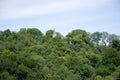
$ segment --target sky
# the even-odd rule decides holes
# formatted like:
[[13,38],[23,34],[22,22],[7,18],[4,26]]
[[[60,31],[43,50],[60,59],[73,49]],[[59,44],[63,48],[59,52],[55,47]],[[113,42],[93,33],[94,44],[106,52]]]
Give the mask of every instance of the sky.
[[66,35],[67,34],[73,30],[78,29],[82,29],[87,31],[88,32],[92,33],[97,31],[102,32],[107,32],[111,34],[115,34],[120,35],[120,0],[0,0],[0,30],[4,30],[9,29],[12,31],[18,31],[22,28],[37,28],[43,32],[44,33],[48,30],[50,30],[51,29],[61,33],[62,35]]

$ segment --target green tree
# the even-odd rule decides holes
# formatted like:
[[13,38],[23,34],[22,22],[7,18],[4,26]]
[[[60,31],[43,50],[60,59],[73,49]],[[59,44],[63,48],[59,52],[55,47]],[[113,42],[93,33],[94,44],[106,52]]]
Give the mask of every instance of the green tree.
[[0,80],[17,80],[17,78],[16,77],[11,75],[6,71],[5,71],[1,73],[0,74]]
[[7,38],[10,34],[11,36],[11,31],[8,29],[4,31],[3,34],[4,38]]
[[120,55],[117,51],[116,49],[112,48],[108,48],[104,50],[103,61],[102,63],[105,65],[108,65],[113,64],[111,65],[116,66],[120,65]]
[[80,51],[80,48],[85,47],[83,48],[88,49],[88,47],[92,45],[88,34],[86,31],[82,30],[73,30],[72,32],[67,35],[66,36],[66,37],[71,49],[75,51]]
[[95,32],[90,35],[91,40],[95,46],[98,46],[100,43],[101,37],[101,33],[99,32]]
[[18,79],[19,80],[23,80],[27,78],[27,76],[29,68],[25,66],[22,64],[20,65],[19,65],[16,72]]
[[119,51],[120,51],[120,40],[113,40],[111,44],[111,46]]

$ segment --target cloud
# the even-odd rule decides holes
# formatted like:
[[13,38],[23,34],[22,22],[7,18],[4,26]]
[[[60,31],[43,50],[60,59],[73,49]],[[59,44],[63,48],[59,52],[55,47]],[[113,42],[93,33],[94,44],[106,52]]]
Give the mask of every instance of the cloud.
[[104,4],[109,1],[111,0],[58,0],[56,1],[52,0],[48,1],[50,0],[46,0],[46,2],[45,2],[41,0],[34,0],[36,1],[32,0],[31,1],[27,0],[26,1],[24,0],[20,0],[14,1],[16,0],[11,0],[11,3],[10,0],[6,0],[4,1],[6,2],[2,1],[2,5],[0,13],[0,18],[4,20],[17,19],[21,18],[30,17],[38,16],[47,15],[54,14],[66,11],[77,9],[86,9],[95,8]]

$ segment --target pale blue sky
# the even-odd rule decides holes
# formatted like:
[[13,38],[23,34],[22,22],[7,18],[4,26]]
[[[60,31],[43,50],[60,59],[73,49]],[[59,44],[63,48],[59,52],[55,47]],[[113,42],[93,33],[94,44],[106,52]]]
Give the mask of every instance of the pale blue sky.
[[31,28],[35,27],[39,29],[44,33],[46,31],[50,29],[54,29],[58,32],[59,32],[63,35],[65,35],[75,29],[83,29],[87,31],[88,32],[92,32],[90,33],[97,31],[101,32],[104,31],[114,34],[120,35],[120,1],[118,0],[0,0],[0,30],[2,30],[9,29],[13,31],[17,31],[21,29],[19,28]]

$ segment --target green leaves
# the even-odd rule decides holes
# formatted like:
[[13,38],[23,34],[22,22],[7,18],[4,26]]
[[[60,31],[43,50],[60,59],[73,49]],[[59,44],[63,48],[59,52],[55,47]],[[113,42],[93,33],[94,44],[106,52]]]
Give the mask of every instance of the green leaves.
[[27,78],[28,70],[28,68],[22,64],[18,66],[16,73],[19,80],[23,80]]
[[120,65],[120,55],[118,51],[117,53],[117,50],[113,48],[107,48],[106,50],[105,48],[103,59],[103,63],[104,65],[108,65],[113,64],[115,66],[116,66]]
[[0,74],[0,80],[17,80],[17,78],[16,77],[11,75],[6,71],[5,71],[1,73]]
[[120,67],[119,69],[120,63],[120,37],[116,35],[112,34],[108,34],[107,32],[96,32],[92,34],[86,32],[86,31],[78,29],[74,30],[64,37],[58,32],[56,32],[53,30],[48,30],[45,35],[39,30],[35,28],[24,28],[17,32],[11,32],[9,29],[4,31],[0,31],[0,80],[119,80],[120,76]]

